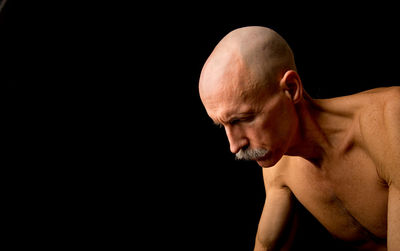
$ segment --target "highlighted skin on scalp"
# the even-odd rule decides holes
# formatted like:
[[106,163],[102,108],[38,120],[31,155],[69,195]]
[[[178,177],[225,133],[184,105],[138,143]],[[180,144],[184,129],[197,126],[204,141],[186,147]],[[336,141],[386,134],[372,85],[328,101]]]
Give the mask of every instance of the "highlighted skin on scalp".
[[274,91],[277,85],[279,80],[287,70],[296,70],[296,68],[293,54],[289,46],[281,36],[269,28],[256,26],[251,26],[234,30],[225,36],[217,45],[206,62],[201,72],[199,84],[199,91],[203,102],[213,95],[217,95],[231,91],[236,91],[231,94],[237,97],[247,98],[252,97],[254,100],[254,93],[261,93],[266,90]]

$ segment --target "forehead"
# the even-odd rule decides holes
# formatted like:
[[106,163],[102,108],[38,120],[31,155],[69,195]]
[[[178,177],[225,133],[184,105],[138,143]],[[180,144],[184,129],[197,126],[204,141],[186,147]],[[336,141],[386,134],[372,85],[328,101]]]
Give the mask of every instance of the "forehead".
[[241,101],[248,94],[249,94],[253,84],[252,76],[240,58],[232,54],[228,61],[213,60],[205,65],[202,72],[199,85],[200,96],[204,104],[209,103],[218,103],[222,102],[235,103]]
[[256,113],[262,109],[265,99],[263,100],[257,99],[257,93],[242,95],[238,95],[239,92],[228,90],[225,92],[221,92],[215,95],[211,96],[204,100],[203,103],[209,116],[213,121],[217,123],[229,121],[231,118],[239,116],[245,114]]
[[246,112],[253,108],[254,104],[257,104],[259,94],[256,90],[257,83],[252,75],[250,70],[243,60],[238,54],[230,52],[229,54],[223,55],[218,55],[213,57],[204,65],[200,78],[199,89],[201,99],[210,117],[214,120],[225,118],[235,115],[237,113]]
[[252,111],[252,107],[248,105],[244,104],[238,104],[240,103],[231,104],[223,103],[217,107],[212,107],[215,109],[206,109],[209,116],[213,121],[213,122],[217,124],[226,123],[234,118],[235,118],[243,114],[247,114],[251,112]]

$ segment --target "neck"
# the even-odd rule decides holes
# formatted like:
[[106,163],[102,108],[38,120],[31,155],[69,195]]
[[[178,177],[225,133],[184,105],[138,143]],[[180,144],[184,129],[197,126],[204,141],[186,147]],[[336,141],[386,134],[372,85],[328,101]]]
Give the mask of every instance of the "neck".
[[302,157],[317,165],[319,165],[335,151],[340,151],[349,140],[348,131],[352,116],[349,112],[349,107],[338,107],[335,100],[313,100],[307,95],[303,100],[296,105],[296,110],[298,115],[299,121],[296,134],[293,142],[287,152],[287,155]]

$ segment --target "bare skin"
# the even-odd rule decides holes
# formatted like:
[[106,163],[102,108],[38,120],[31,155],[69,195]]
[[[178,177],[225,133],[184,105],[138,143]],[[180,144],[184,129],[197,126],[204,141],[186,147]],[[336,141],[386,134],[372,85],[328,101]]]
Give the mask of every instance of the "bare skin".
[[231,153],[237,154],[241,149],[263,149],[268,150],[267,154],[254,160],[262,167],[266,192],[266,199],[264,209],[260,219],[254,250],[276,250],[289,248],[290,241],[286,241],[285,247],[280,246],[283,230],[290,226],[294,200],[298,200],[331,234],[361,250],[400,250],[400,150],[400,87],[380,88],[349,96],[320,100],[312,99],[304,90],[295,66],[292,52],[283,39],[272,30],[261,27],[246,27],[231,32],[219,43],[203,67],[199,85],[200,96],[208,114],[214,122],[224,127],[230,144]]

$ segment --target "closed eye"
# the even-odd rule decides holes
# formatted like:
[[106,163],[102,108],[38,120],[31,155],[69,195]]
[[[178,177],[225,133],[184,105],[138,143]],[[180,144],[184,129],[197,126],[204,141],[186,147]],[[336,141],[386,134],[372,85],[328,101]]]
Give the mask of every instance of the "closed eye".
[[249,116],[238,118],[231,119],[229,122],[229,124],[234,125],[239,123],[240,122],[251,122],[254,118],[254,116],[252,115],[250,116]]
[[255,116],[252,112],[251,114],[244,114],[240,117],[234,117],[227,121],[228,122],[224,122],[220,123],[219,121],[215,121],[214,119],[214,125],[215,125],[220,128],[222,128],[226,125],[235,125],[239,123],[243,123],[250,122],[254,120]]
[[233,119],[229,121],[229,124],[234,125],[241,121],[241,119]]

